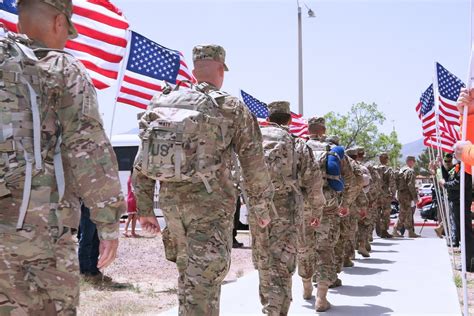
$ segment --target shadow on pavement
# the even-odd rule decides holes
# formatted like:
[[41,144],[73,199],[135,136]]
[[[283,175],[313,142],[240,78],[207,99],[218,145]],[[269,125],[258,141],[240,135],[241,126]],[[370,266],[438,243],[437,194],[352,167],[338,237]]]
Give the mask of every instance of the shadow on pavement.
[[385,243],[377,242],[373,242],[372,241],[371,246],[389,246],[398,245],[395,243]]
[[384,269],[372,268],[363,267],[359,267],[355,266],[355,267],[350,268],[346,269],[348,268],[343,269],[343,270],[345,274],[354,275],[373,275],[381,272],[385,272],[389,270]]
[[338,288],[330,290],[330,293],[348,296],[357,297],[374,297],[379,295],[384,292],[397,292],[397,290],[389,289],[385,289],[378,286],[373,285],[357,286],[352,286],[342,286]]
[[371,253],[397,253],[400,251],[392,250],[372,250]]
[[316,313],[316,315],[331,315],[333,316],[338,315],[348,315],[355,316],[359,315],[364,316],[382,316],[391,315],[393,312],[393,310],[389,308],[377,305],[368,304],[365,306],[349,306],[341,305],[337,306],[333,305],[331,309],[324,313]]
[[371,258],[367,258],[363,259],[354,259],[358,262],[366,264],[392,264],[396,262],[396,261],[389,260],[385,259]]

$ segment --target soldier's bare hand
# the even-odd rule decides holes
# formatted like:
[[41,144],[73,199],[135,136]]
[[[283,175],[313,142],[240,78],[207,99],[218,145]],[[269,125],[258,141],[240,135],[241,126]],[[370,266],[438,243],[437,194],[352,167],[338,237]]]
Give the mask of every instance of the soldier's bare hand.
[[257,221],[258,225],[262,228],[264,228],[270,223],[270,219],[258,219]]
[[316,228],[320,226],[320,220],[319,218],[315,218],[311,220],[310,225],[311,226],[314,228]]
[[468,115],[473,114],[474,114],[474,89],[471,89],[469,92],[467,88],[463,88],[458,98],[457,103],[458,111],[463,115],[464,107],[468,107]]
[[461,158],[465,147],[470,146],[473,144],[469,141],[459,141],[454,145],[453,149],[456,157],[459,159]]
[[349,215],[349,209],[345,207],[341,207],[339,210],[339,213],[340,217],[345,217]]
[[140,216],[139,219],[140,225],[143,230],[149,233],[156,234],[160,234],[161,230],[160,226],[155,216],[145,216],[147,217]]
[[118,246],[119,242],[117,238],[113,240],[102,240],[100,241],[99,252],[100,253],[99,260],[97,266],[98,269],[106,268],[108,266],[115,260],[117,253]]

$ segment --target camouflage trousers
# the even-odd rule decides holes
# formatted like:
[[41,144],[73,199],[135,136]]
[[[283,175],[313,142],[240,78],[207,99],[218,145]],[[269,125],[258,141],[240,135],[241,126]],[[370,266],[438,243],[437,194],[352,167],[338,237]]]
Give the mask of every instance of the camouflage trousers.
[[389,197],[382,197],[384,198],[380,198],[379,202],[378,213],[378,222],[377,224],[380,231],[388,231],[390,224],[391,202],[391,198]]
[[405,229],[410,230],[414,228],[413,215],[413,208],[411,207],[411,203],[412,201],[409,195],[404,194],[400,191],[399,196],[400,211],[399,213],[398,220],[395,226],[396,229],[399,230]]
[[359,218],[358,221],[358,226],[356,246],[358,248],[360,244],[369,243],[370,238],[372,234],[374,226],[374,219],[375,217],[374,210],[370,208],[368,210],[367,216],[363,218]]
[[298,274],[304,279],[311,279],[315,272],[316,256],[316,232],[314,227],[310,226],[311,218],[304,218],[304,220],[299,224],[297,246],[298,251],[297,256],[298,270]]
[[337,272],[335,256],[335,247],[339,239],[340,233],[340,216],[334,211],[323,213],[322,221],[320,225],[316,230],[316,240],[317,244],[316,251],[316,278],[319,283],[325,283],[329,285],[333,283],[337,280]]
[[168,229],[168,238],[173,241],[164,245],[169,248],[171,245],[177,249],[167,249],[166,253],[175,253],[177,268],[179,273],[178,284],[179,316],[219,316],[219,309],[221,286],[230,266],[230,255],[232,244],[233,217],[235,211],[236,195],[233,189],[211,182],[213,191],[210,195],[202,184],[184,184],[162,183],[160,189],[160,206],[164,214]]
[[0,315],[75,315],[79,299],[79,271],[76,248],[70,228],[63,228],[60,233],[58,228],[50,226],[51,218],[57,215],[50,210],[50,195],[49,188],[43,188],[32,192],[27,215],[24,223],[23,230],[16,231],[16,225],[21,198],[4,197],[0,201]]
[[259,293],[263,309],[267,315],[287,315],[289,310],[292,299],[292,276],[296,268],[297,246],[297,228],[295,223],[296,215],[296,211],[294,199],[291,195],[280,196],[274,196],[274,202],[278,217],[271,211],[272,218],[270,223],[265,229],[259,228],[256,237],[256,245],[258,249]]
[[335,255],[337,271],[339,271],[342,269],[345,258],[351,258],[355,251],[355,243],[356,241],[358,214],[351,214],[345,217],[341,217],[340,222],[340,236],[338,241],[335,247]]

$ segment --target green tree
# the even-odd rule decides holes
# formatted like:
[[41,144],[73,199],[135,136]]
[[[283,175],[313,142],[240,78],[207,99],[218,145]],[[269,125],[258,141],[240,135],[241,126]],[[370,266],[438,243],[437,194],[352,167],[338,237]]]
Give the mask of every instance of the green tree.
[[426,147],[418,157],[417,156],[415,168],[415,173],[424,176],[428,176],[430,175],[429,170],[429,165],[431,160],[430,157],[431,157],[430,150],[433,150],[433,153],[436,158],[438,154],[438,153],[437,149],[431,149],[427,147]]
[[355,146],[361,146],[365,148],[366,158],[370,160],[375,158],[379,152],[385,151],[389,153],[391,164],[398,165],[402,145],[399,143],[397,134],[394,130],[388,135],[380,132],[379,128],[386,120],[385,115],[380,111],[375,103],[369,104],[361,102],[352,106],[350,110],[347,114],[342,114],[330,112],[325,115],[327,131],[326,135],[335,135],[339,136],[341,145],[347,148]]

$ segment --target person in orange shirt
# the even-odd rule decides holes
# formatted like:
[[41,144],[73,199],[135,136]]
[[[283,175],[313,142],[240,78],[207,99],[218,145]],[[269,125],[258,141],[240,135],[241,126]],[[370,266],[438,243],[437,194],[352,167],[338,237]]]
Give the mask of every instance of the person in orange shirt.
[[464,107],[468,107],[467,127],[466,137],[466,141],[460,141],[455,144],[453,149],[457,158],[463,161],[466,165],[466,172],[470,174],[472,173],[471,166],[474,165],[474,146],[472,142],[474,138],[474,89],[469,90],[464,88],[461,92],[457,102],[458,109],[461,114],[464,112]]

